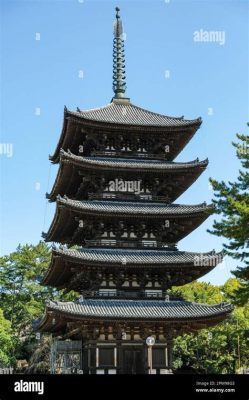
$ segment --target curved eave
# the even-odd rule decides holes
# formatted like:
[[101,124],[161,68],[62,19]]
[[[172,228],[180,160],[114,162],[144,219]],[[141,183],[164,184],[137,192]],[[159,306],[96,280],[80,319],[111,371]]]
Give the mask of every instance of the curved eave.
[[46,307],[45,315],[36,327],[37,330],[48,332],[54,331],[55,332],[68,322],[75,321],[83,322],[94,320],[100,322],[104,320],[107,321],[132,322],[157,323],[165,324],[172,323],[182,324],[186,323],[202,323],[201,327],[203,328],[203,322],[207,327],[222,321],[232,312],[233,308],[230,304],[223,303],[214,305],[206,305],[182,301],[173,301],[167,302],[163,301],[123,300],[83,300],[83,303],[70,302],[66,303],[56,302],[57,303],[50,302]]
[[60,149],[63,147],[63,142],[64,144],[67,134],[67,126],[68,124],[67,109],[65,105],[64,109],[63,124],[60,137],[53,155],[49,155],[49,160],[54,163],[57,163],[59,160]]
[[[168,220],[175,219],[181,221],[187,221],[191,218],[195,218],[195,224],[189,225],[189,229],[184,234],[182,238],[202,224],[208,217],[212,207],[211,205],[208,206],[204,204],[193,206],[185,206],[180,212],[175,209],[174,205],[163,205],[161,203],[155,204],[153,208],[151,202],[148,208],[146,208],[144,203],[131,203],[133,202],[122,203],[121,207],[118,207],[122,202],[79,201],[62,198],[57,198],[56,205],[56,211],[53,220],[47,233],[42,235],[46,241],[51,241],[64,243],[68,241],[65,238],[69,235],[71,236],[78,227],[78,223],[74,217],[83,219],[88,216],[96,218],[110,218],[139,219]],[[97,203],[102,206],[93,208]],[[136,207],[141,204],[140,208]]]
[[67,152],[61,149],[60,154],[60,163],[68,163],[80,167],[84,169],[94,169],[107,170],[115,168],[120,171],[126,171],[128,170],[137,171],[137,169],[148,172],[170,172],[174,173],[179,170],[180,172],[193,169],[206,168],[208,164],[208,159],[200,161],[198,159],[187,162],[177,162],[149,160],[127,158],[97,157],[90,157],[78,156],[69,152]]
[[163,175],[170,174],[176,174],[191,175],[191,184],[195,181],[206,168],[208,164],[208,159],[201,161],[196,160],[184,163],[164,162],[140,161],[131,159],[119,160],[111,158],[104,159],[93,157],[86,157],[78,156],[68,153],[61,149],[60,154],[60,166],[53,186],[51,191],[46,197],[53,202],[58,194],[62,195],[70,193],[70,183],[73,181],[74,173],[78,171],[100,171],[107,172],[113,170],[132,174],[140,172],[147,175],[159,174]]
[[98,248],[90,249],[82,248],[77,250],[75,249],[69,249],[64,246],[53,247],[52,252],[52,257],[60,257],[66,260],[87,265],[92,265],[99,266],[112,264],[116,266],[123,264],[123,260],[125,256],[127,266],[139,266],[154,264],[161,266],[168,265],[193,263],[196,258],[194,258],[204,256],[211,260],[215,259],[219,260],[216,265],[223,260],[223,252],[219,252],[217,253],[213,250],[209,252],[195,252],[159,250],[131,249],[108,249]]
[[133,131],[139,131],[143,130],[144,133],[149,132],[167,133],[171,132],[190,132],[189,137],[185,142],[187,143],[199,128],[202,122],[201,118],[194,120],[189,120],[187,124],[175,126],[165,126],[130,124],[121,124],[110,122],[97,121],[92,119],[84,118],[80,112],[75,112],[69,111],[65,106],[64,113],[63,125],[59,141],[53,155],[49,156],[49,159],[54,163],[59,163],[60,151],[61,147],[66,151],[69,146],[65,145],[70,142],[70,133],[67,125],[73,125],[85,127],[91,127],[107,129],[111,131],[119,131],[121,127],[122,130]]
[[[50,265],[41,283],[44,285],[48,285],[62,289],[66,288],[67,283],[72,278],[74,274],[82,271],[100,267],[108,270],[133,269],[131,270],[147,267],[153,270],[158,269],[163,272],[168,271],[175,273],[178,271],[185,271],[188,276],[194,274],[196,280],[209,272],[221,262],[223,258],[223,252],[217,253],[212,252],[206,253],[192,253],[164,251],[164,257],[159,258],[158,253],[163,254],[163,251],[146,251],[156,256],[153,263],[149,256],[147,261],[137,255],[136,260],[127,258],[127,249],[125,250],[115,259],[108,258],[108,252],[102,250],[102,257],[95,259],[89,251],[85,251],[86,255],[85,258],[79,251],[71,250],[53,249],[51,259]],[[200,266],[196,261],[202,257],[205,262],[199,262]],[[121,261],[125,258],[127,259],[126,265]],[[178,254],[174,261],[172,254]],[[147,254],[145,249],[142,254]],[[101,253],[101,249],[97,249]],[[186,277],[186,284],[188,280]],[[184,260],[184,255],[186,256]]]
[[64,197],[58,196],[56,201],[57,207],[62,208],[62,207],[67,208],[71,211],[79,211],[84,215],[101,216],[106,217],[116,216],[128,218],[133,217],[140,218],[149,217],[157,218],[176,217],[188,217],[206,214],[213,209],[212,204],[208,205],[204,203],[193,205],[170,204],[160,203],[135,202],[98,200],[88,200],[84,201],[68,199],[65,195]]

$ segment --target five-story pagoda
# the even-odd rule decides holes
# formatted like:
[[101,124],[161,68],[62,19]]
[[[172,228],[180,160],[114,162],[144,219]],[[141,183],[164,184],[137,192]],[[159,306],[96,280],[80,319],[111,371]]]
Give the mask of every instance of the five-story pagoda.
[[[207,218],[209,207],[206,203],[194,205],[183,205],[173,203],[198,177],[206,168],[208,161],[174,162],[175,158],[189,141],[201,125],[201,119],[189,120],[157,114],[133,105],[126,96],[124,49],[122,23],[117,9],[114,31],[113,56],[114,61],[113,78],[114,97],[108,106],[85,111],[79,109],[75,112],[65,109],[62,133],[51,161],[59,164],[58,174],[48,199],[56,202],[56,212],[50,228],[44,236],[47,242],[61,242],[61,247],[53,247],[51,263],[42,283],[68,292],[72,290],[79,292],[79,300],[72,302],[48,302],[45,314],[38,327],[39,331],[50,332],[58,339],[79,344],[77,348],[80,352],[80,367],[84,373],[166,373],[172,368],[172,340],[176,336],[214,325],[223,320],[231,310],[231,306],[226,304],[210,305],[197,304],[173,298],[166,293],[174,285],[182,285],[197,279],[207,273],[221,261],[223,255],[213,252],[202,254],[177,250],[177,243],[196,228]],[[153,336],[155,343],[151,352],[151,347],[147,347],[146,338]]]

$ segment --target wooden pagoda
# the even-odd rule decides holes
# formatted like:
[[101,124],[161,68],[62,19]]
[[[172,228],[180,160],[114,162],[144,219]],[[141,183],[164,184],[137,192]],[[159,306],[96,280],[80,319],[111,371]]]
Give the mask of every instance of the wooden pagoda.
[[[104,107],[85,111],[78,109],[74,113],[65,108],[63,128],[55,153],[50,158],[53,163],[59,163],[59,169],[53,188],[46,198],[56,203],[56,212],[50,228],[44,236],[46,241],[60,243],[60,247],[53,247],[51,263],[42,283],[67,292],[73,290],[79,293],[79,300],[71,302],[48,302],[44,316],[37,326],[40,331],[52,333],[54,337],[72,344],[77,342],[80,353],[80,368],[85,374],[166,373],[172,369],[172,341],[176,336],[214,325],[225,319],[232,309],[229,304],[205,305],[188,302],[170,296],[167,291],[174,285],[182,285],[199,278],[216,266],[222,259],[222,253],[196,253],[177,250],[177,243],[196,228],[207,218],[210,207],[206,203],[194,205],[181,205],[174,202],[198,177],[206,168],[208,161],[174,162],[175,158],[198,130],[201,124],[201,119],[190,120],[162,115],[146,110],[132,104],[126,94],[123,30],[118,8],[114,25],[114,53],[113,86],[114,96],[110,103]],[[156,340],[153,348],[147,346],[145,339],[152,336]]]

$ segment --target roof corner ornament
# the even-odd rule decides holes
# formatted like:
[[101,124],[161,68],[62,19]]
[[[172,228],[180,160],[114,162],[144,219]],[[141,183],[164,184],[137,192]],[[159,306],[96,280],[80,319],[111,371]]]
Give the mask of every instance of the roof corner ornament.
[[125,63],[124,46],[123,31],[122,22],[119,13],[120,9],[116,6],[116,19],[114,23],[114,28],[113,51],[113,83],[114,99],[125,99],[126,82],[125,81]]

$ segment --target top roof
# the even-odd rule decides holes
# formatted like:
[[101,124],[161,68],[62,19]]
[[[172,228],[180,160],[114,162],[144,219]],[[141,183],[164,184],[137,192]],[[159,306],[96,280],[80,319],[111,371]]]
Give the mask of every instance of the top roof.
[[111,103],[99,108],[84,110],[77,109],[77,112],[67,110],[68,115],[76,116],[84,120],[115,124],[144,126],[167,127],[184,127],[196,125],[199,126],[202,122],[201,118],[190,120],[184,119],[184,117],[173,117],[157,113],[144,109],[133,104],[129,100],[113,99]]
[[[165,115],[150,111],[132,104],[126,94],[124,43],[122,23],[119,13],[119,9],[117,8],[116,19],[114,23],[113,56],[113,86],[114,96],[109,104],[99,108],[85,110],[69,111],[65,106],[64,120],[63,127],[60,139],[54,154],[50,156],[51,161],[55,163],[59,162],[59,152],[62,147],[65,151],[69,148],[74,151],[82,141],[84,134],[84,128],[89,127],[93,127],[99,130],[106,129],[116,133],[121,129],[132,134],[136,131],[145,135],[151,132],[167,135],[167,139],[171,147],[170,154],[163,156],[172,161],[191,138],[200,126],[202,121],[200,118],[189,120],[182,117],[174,117]],[[177,137],[172,137],[175,133]]]
[[[103,135],[105,134],[104,129],[120,134],[121,130],[126,131],[132,134],[136,131],[143,135],[149,135],[153,132],[164,136],[168,143],[170,143],[171,149],[170,153],[165,153],[165,158],[172,161],[193,136],[200,126],[202,122],[201,118],[190,120],[184,119],[184,117],[172,117],[153,112],[134,105],[127,100],[121,99],[113,99],[112,102],[103,107],[87,110],[69,111],[65,106],[64,111],[64,116],[62,132],[54,154],[49,156],[50,160],[54,163],[58,163],[60,156],[60,149],[67,151],[69,149],[75,153],[84,140],[84,127],[95,127],[100,133],[103,128]],[[156,156],[151,158],[157,158]]]

